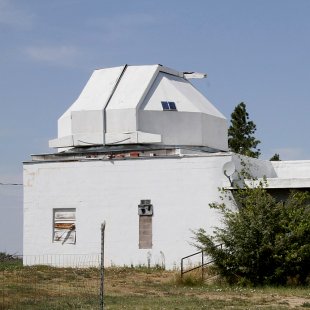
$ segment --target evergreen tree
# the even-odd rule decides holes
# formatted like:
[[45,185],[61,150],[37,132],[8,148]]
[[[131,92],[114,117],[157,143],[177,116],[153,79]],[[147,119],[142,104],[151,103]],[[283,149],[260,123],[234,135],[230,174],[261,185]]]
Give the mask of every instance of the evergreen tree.
[[231,124],[228,130],[228,143],[230,150],[236,153],[256,158],[258,158],[260,154],[260,149],[257,149],[257,145],[261,142],[253,136],[256,130],[256,126],[253,122],[249,120],[249,115],[246,109],[246,104],[242,102],[236,106],[231,116]]
[[278,153],[275,153],[270,159],[270,161],[281,161],[280,156]]

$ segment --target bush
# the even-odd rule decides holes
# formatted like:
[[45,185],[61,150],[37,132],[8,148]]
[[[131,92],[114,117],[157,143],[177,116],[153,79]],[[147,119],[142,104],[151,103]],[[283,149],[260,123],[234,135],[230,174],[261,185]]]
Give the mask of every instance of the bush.
[[[214,260],[222,276],[230,283],[245,283],[254,285],[273,284],[305,284],[309,281],[310,269],[310,194],[306,192],[292,191],[286,201],[276,201],[261,184],[256,188],[247,188],[239,189],[234,193],[235,209],[228,208],[225,204],[212,204],[211,207],[219,210],[223,218],[223,227],[216,227],[213,236],[207,235],[203,229],[196,230],[194,239],[198,242],[197,246],[207,252]],[[220,243],[223,247],[217,247]]]
[[10,268],[21,267],[22,265],[22,259],[19,257],[15,255],[8,254],[4,252],[0,252],[0,270],[2,270]]

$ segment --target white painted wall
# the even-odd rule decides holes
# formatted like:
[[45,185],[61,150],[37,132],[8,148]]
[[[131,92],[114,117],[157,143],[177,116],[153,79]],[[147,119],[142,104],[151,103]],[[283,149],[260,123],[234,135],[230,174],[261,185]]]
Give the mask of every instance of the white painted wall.
[[[181,257],[197,251],[191,244],[193,235],[191,229],[205,228],[210,234],[213,227],[220,224],[218,213],[207,205],[212,202],[218,201],[219,195],[217,188],[222,186],[227,180],[222,171],[223,164],[231,160],[231,154],[222,154],[199,157],[160,158],[117,160],[95,160],[91,161],[24,163],[24,255],[71,254],[90,254],[100,252],[100,224],[106,219],[106,264],[127,265],[147,264],[147,257],[151,253],[151,264],[162,264],[162,252],[165,257],[165,264],[167,268],[179,267]],[[53,231],[53,208],[76,208],[76,245],[52,243]],[[153,248],[149,250],[139,250],[138,245],[138,205],[141,199],[150,199],[154,207],[153,224]]]
[[278,177],[281,178],[309,178],[310,176],[310,160],[300,160],[296,161],[278,161],[272,162],[272,164],[275,170]]
[[[220,225],[220,218],[216,210],[209,208],[209,203],[220,201],[218,187],[230,187],[230,183],[223,173],[223,166],[226,162],[233,161],[237,171],[241,170],[244,164],[248,167],[252,176],[259,178],[266,176],[270,188],[310,187],[310,161],[282,162],[277,163],[250,158],[231,153],[201,154],[176,157],[156,157],[116,160],[89,160],[58,162],[33,162],[24,164],[24,256],[27,264],[41,263],[36,258],[44,255],[83,254],[92,255],[100,252],[100,225],[105,220],[107,224],[106,229],[106,265],[147,265],[149,255],[152,265],[162,265],[164,256],[166,267],[170,269],[180,266],[180,259],[196,251],[192,244],[193,230],[204,228],[208,233],[212,233],[214,227]],[[76,245],[53,243],[53,208],[76,208]],[[138,249],[139,237],[139,228],[138,205],[142,199],[151,199],[154,208],[153,223],[153,248],[149,250]],[[231,178],[236,180],[239,176],[236,171]],[[60,265],[64,265],[64,259],[61,259]],[[198,257],[191,262],[198,262]]]
[[[112,92],[125,66],[121,66],[119,67],[109,68],[107,69],[95,70],[81,93],[77,99],[58,120],[58,137],[63,137],[81,132],[93,133],[93,127],[94,125],[102,131],[104,121],[101,116],[103,113],[102,111],[107,103]],[[92,122],[82,122],[77,119],[74,121],[71,117],[72,112],[86,112],[88,111],[92,111],[93,118]],[[71,124],[73,120],[75,124]],[[90,125],[90,128],[86,127]]]
[[[237,171],[241,171],[243,162],[249,171],[251,176],[258,179],[255,181],[251,180],[247,180],[246,183],[251,186],[257,186],[261,182],[263,177],[265,177],[267,182],[266,184],[267,188],[272,189],[283,189],[310,188],[310,160],[286,161],[269,161],[256,159],[234,154],[233,159]],[[239,176],[237,172],[233,175],[233,179],[237,180]]]

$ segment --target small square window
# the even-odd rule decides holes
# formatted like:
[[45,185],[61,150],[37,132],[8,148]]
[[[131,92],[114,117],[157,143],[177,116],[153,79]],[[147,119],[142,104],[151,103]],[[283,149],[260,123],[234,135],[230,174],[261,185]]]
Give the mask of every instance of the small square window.
[[162,101],[161,103],[164,111],[177,111],[175,102]]
[[161,102],[163,109],[164,110],[169,110],[169,106],[168,102],[164,101]]
[[170,110],[176,110],[176,106],[175,102],[168,102]]

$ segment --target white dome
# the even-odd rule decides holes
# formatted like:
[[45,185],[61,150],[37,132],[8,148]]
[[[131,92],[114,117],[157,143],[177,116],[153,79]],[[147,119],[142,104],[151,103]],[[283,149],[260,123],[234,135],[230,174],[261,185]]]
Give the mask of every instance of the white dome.
[[50,141],[50,147],[62,148],[95,145],[136,144],[149,144],[203,146],[219,150],[227,150],[227,125],[225,117],[188,81],[190,74],[178,72],[160,65],[132,66],[125,66],[95,70],[79,97],[65,113],[58,119],[58,138]]

